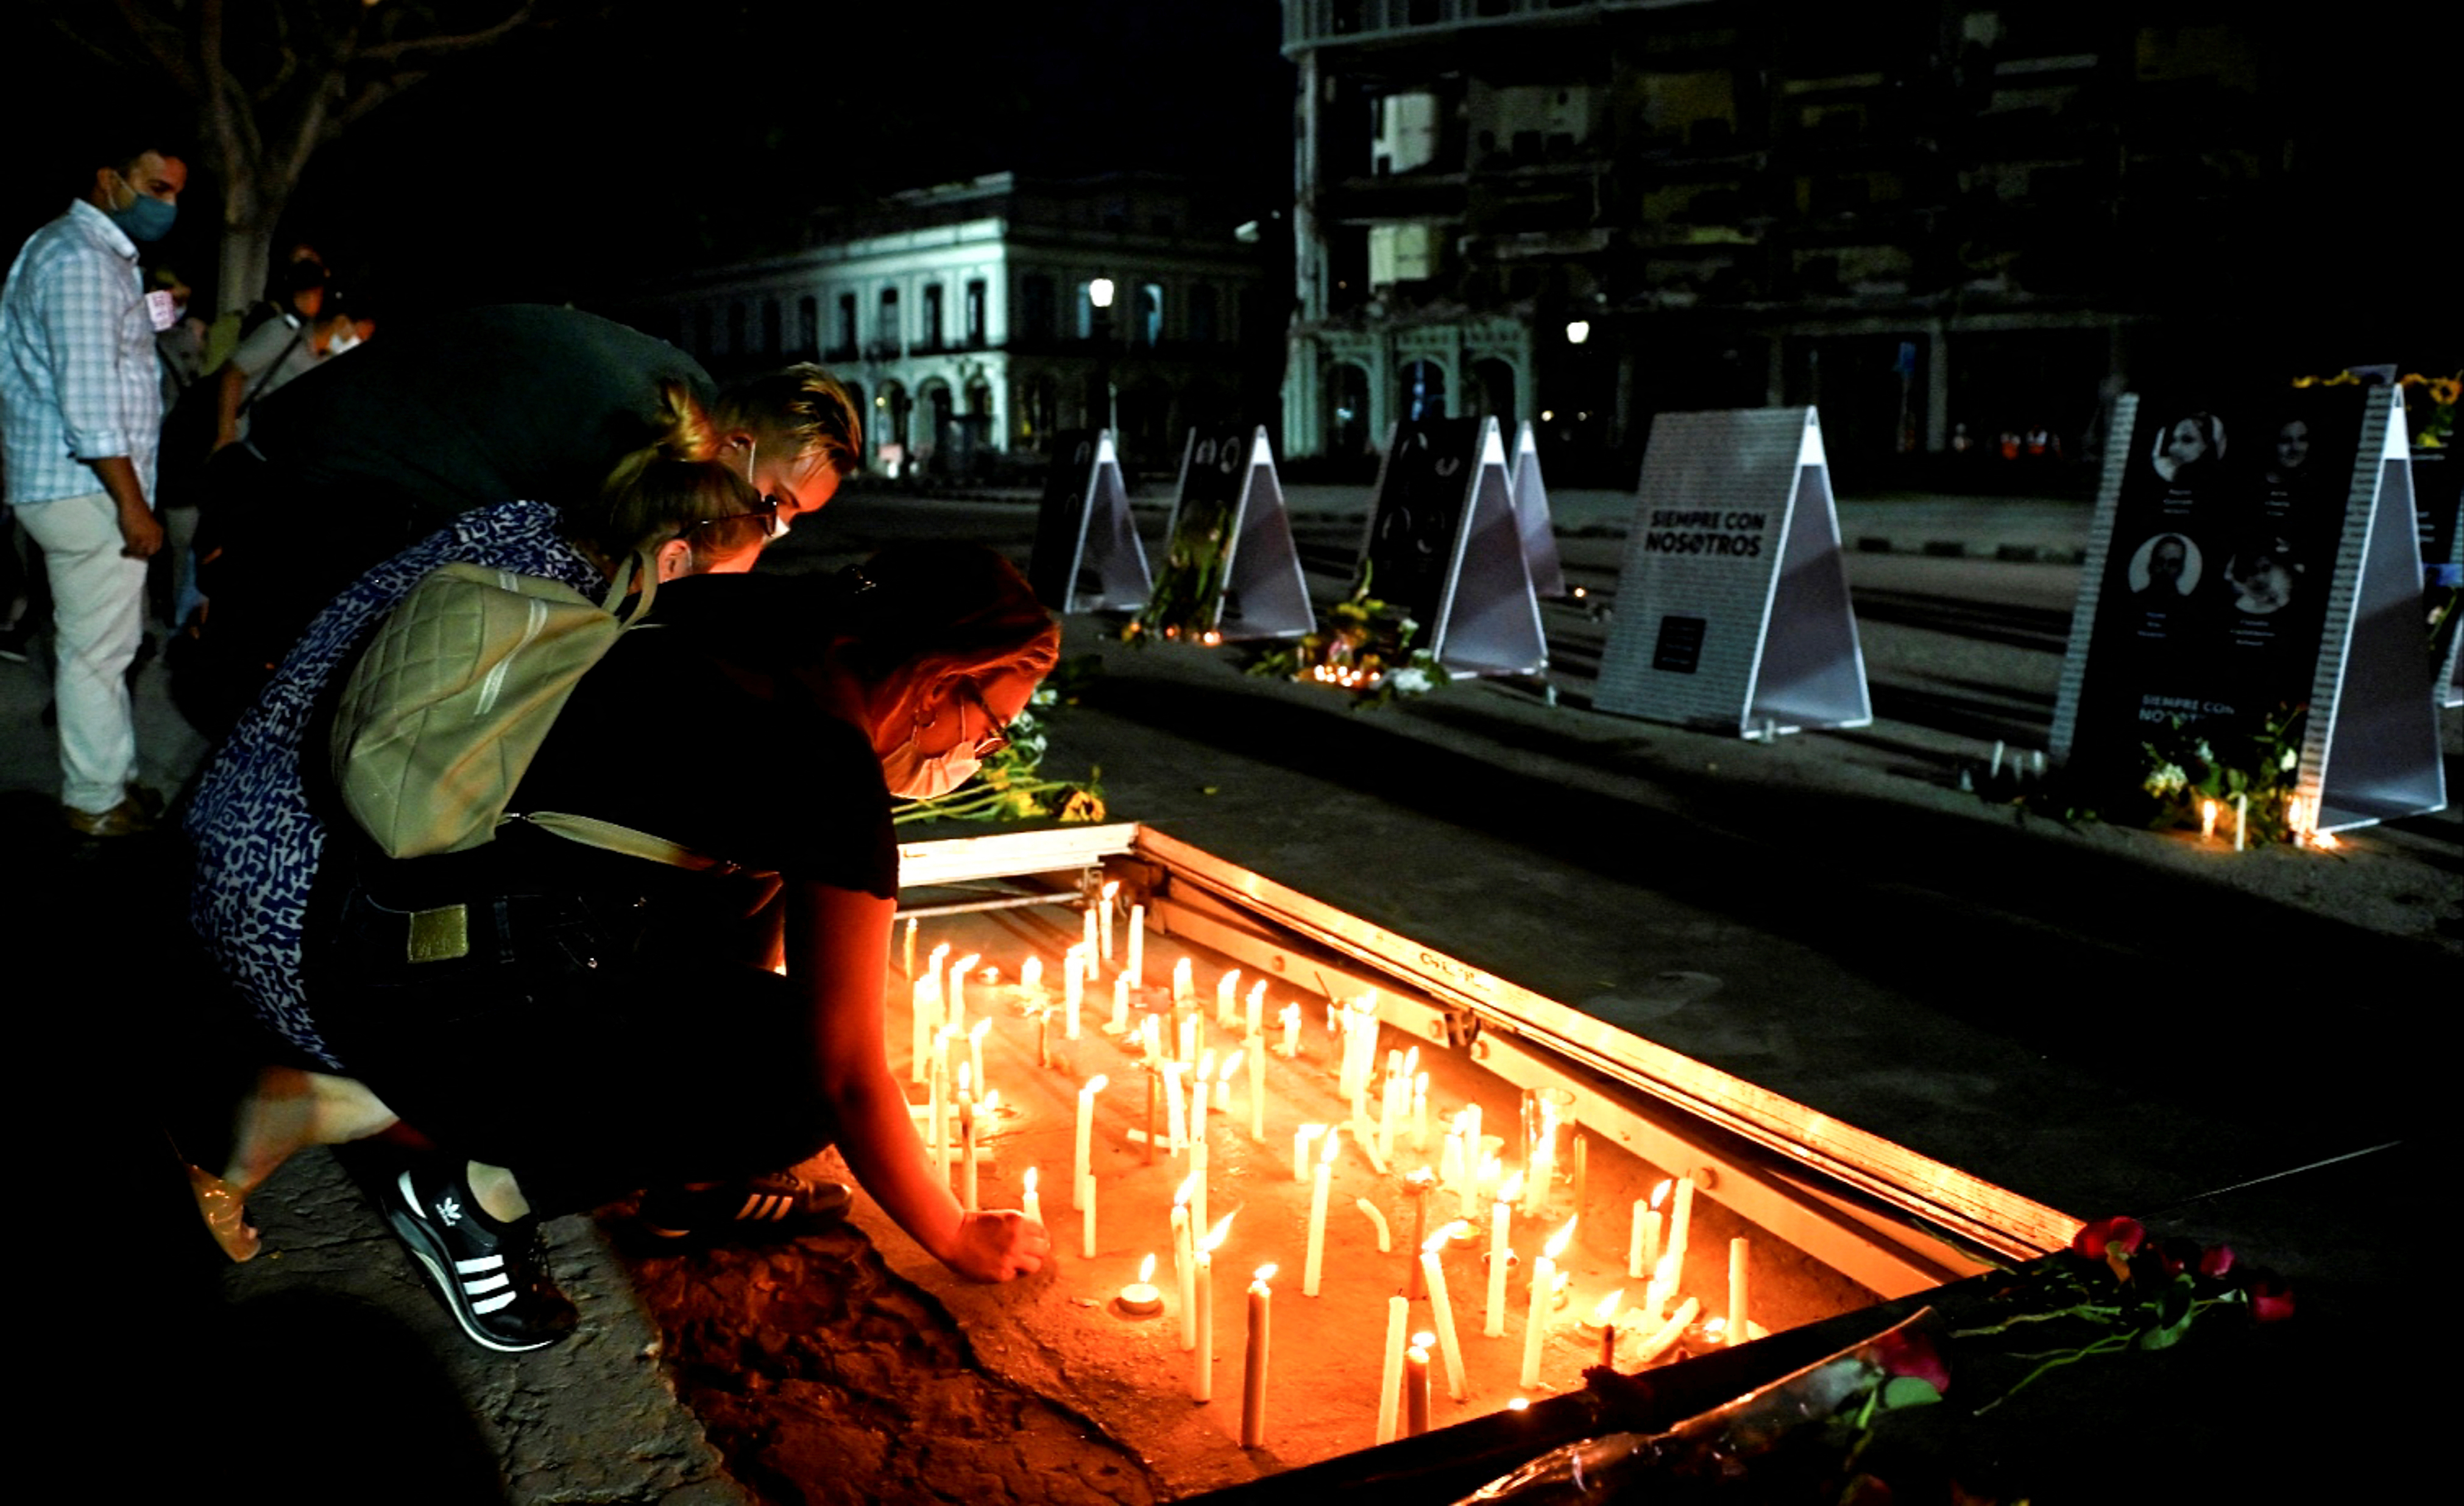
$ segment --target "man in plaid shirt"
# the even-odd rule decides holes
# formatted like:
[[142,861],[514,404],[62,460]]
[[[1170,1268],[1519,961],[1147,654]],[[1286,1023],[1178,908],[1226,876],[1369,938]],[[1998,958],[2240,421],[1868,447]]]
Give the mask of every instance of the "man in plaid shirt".
[[62,812],[72,829],[95,838],[131,835],[148,829],[160,800],[136,785],[135,732],[126,672],[142,641],[145,560],[163,545],[164,532],[150,506],[162,412],[152,311],[142,285],[136,242],[157,240],[169,229],[187,170],[164,143],[132,142],[94,170],[84,196],[28,240],[0,293],[0,439],[10,503],[27,533],[42,549],[55,600],[55,703],[63,771]]

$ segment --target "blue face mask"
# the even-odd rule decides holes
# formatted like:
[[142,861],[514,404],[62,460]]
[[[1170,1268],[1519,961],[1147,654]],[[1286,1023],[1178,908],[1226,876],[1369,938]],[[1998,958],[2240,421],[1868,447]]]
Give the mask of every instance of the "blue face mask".
[[134,202],[125,208],[107,211],[108,216],[133,242],[147,243],[158,241],[168,233],[176,220],[176,204],[139,193],[131,186]]

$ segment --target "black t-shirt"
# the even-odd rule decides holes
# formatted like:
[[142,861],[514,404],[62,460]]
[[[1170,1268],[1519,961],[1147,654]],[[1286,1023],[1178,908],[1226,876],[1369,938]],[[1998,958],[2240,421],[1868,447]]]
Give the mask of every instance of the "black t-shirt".
[[706,403],[715,390],[708,376],[689,356],[668,343],[597,316],[549,305],[500,305],[458,311],[398,329],[392,322],[365,345],[267,395],[253,410],[250,443],[270,461],[315,487],[368,486],[415,501],[431,528],[474,506],[529,498],[564,506],[594,493],[617,459],[649,442],[660,380],[682,380]]
[[[626,635],[580,682],[507,807],[513,812],[558,811],[607,820],[656,835],[727,863],[889,898],[896,893],[897,860],[881,764],[866,734],[828,709],[805,667],[827,639],[821,623],[778,611],[817,600],[793,579],[715,575],[661,586],[649,621]],[[661,865],[564,842],[608,862],[630,880]]]

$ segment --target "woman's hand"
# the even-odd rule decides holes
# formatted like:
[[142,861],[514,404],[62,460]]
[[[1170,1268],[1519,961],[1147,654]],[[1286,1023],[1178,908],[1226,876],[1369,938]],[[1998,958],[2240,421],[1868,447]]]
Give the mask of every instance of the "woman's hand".
[[1051,1250],[1050,1235],[1044,1225],[1016,1211],[988,1211],[962,1214],[952,1250],[943,1260],[957,1274],[978,1281],[998,1282],[1037,1272]]

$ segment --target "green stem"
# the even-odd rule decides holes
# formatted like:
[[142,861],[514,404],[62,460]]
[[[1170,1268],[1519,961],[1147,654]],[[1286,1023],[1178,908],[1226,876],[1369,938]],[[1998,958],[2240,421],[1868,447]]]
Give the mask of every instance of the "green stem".
[[2079,1350],[2069,1352],[2045,1360],[2002,1396],[1977,1408],[1974,1415],[1981,1416],[2006,1402],[2038,1378],[2055,1368],[2074,1363],[2095,1354],[2115,1352],[2128,1346],[2134,1340],[2134,1335],[2109,1335]]
[[2122,1307],[2081,1304],[2049,1312],[2017,1315],[2000,1323],[1985,1327],[1956,1330],[1951,1335],[1953,1339],[1982,1337],[2004,1333],[2020,1324],[2049,1321],[2071,1317],[2119,1317],[2123,1311]]

